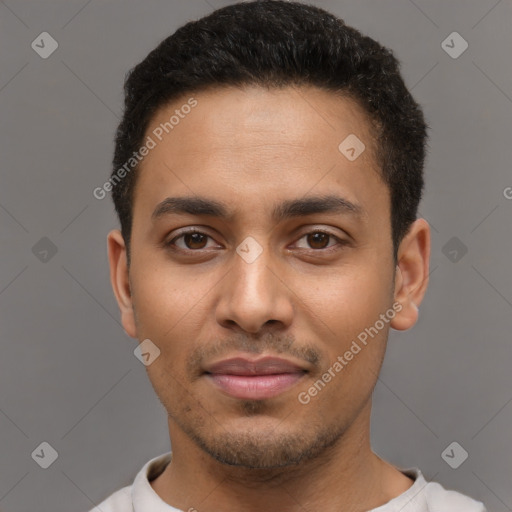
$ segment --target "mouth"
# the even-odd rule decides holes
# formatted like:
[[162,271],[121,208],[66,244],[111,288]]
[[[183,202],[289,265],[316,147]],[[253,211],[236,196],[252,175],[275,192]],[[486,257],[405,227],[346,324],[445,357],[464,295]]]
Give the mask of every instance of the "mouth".
[[265,357],[255,360],[251,360],[240,357],[236,357],[218,362],[206,368],[205,375],[217,389],[234,398],[250,400],[262,400],[274,397],[288,390],[304,377],[308,371],[293,362],[281,358]]

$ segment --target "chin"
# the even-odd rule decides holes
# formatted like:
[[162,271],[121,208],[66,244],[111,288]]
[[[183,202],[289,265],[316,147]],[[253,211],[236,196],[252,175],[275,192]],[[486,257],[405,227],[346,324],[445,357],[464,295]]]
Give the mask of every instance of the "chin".
[[217,461],[223,464],[251,469],[274,469],[292,466],[320,456],[341,437],[342,431],[324,426],[314,429],[309,429],[304,425],[295,424],[292,431],[283,421],[275,418],[261,417],[263,418],[242,418],[223,427],[219,426],[216,432],[209,431],[207,435],[202,435],[197,432],[193,433],[193,440],[207,453]]

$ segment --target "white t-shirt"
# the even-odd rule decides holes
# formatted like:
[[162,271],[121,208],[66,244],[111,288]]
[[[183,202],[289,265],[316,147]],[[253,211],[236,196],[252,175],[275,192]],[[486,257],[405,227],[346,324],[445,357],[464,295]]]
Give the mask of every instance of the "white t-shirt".
[[[444,489],[439,483],[427,482],[418,468],[408,468],[400,471],[415,480],[414,484],[407,490],[387,503],[368,512],[487,512],[483,503],[474,500],[456,491]],[[154,458],[147,462],[136,476],[132,485],[123,488],[113,494],[89,512],[172,512],[183,512],[165,503],[151,487],[150,482],[163,472],[172,457],[170,452]]]

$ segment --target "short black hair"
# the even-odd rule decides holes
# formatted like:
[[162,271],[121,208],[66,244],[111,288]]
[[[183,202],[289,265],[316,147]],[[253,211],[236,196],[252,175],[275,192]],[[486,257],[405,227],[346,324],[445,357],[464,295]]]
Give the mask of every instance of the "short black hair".
[[213,87],[257,85],[278,88],[293,85],[311,85],[352,98],[363,108],[372,124],[375,136],[376,156],[383,180],[389,186],[391,201],[391,225],[395,263],[399,244],[416,218],[423,189],[423,170],[428,129],[422,111],[406,87],[400,73],[400,64],[391,51],[321,8],[299,2],[276,0],[257,0],[226,6],[196,21],[188,22],[164,40],[127,74],[124,86],[125,104],[123,116],[116,133],[112,177],[112,196],[126,246],[129,263],[134,191],[137,175],[137,165],[120,180],[118,172],[141,146],[150,122],[159,109],[179,97]]

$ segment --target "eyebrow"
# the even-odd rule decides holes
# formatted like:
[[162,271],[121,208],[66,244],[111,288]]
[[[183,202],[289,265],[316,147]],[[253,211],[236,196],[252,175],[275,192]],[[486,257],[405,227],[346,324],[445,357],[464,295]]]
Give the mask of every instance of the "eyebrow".
[[[311,196],[299,199],[285,201],[275,206],[272,213],[272,219],[276,222],[280,222],[286,219],[311,215],[321,213],[345,214],[360,218],[366,213],[362,206],[337,195],[326,195],[324,196]],[[220,218],[229,221],[234,217],[234,213],[230,211],[225,203],[203,197],[194,196],[186,197],[168,197],[158,204],[152,214],[152,219],[155,221],[166,215],[173,214],[187,214],[197,216],[208,216]]]

